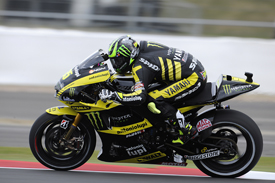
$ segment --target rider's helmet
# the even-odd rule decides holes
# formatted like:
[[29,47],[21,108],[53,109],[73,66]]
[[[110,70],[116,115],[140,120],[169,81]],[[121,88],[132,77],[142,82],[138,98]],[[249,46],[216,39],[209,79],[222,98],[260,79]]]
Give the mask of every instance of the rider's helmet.
[[109,47],[108,54],[109,57],[112,65],[116,72],[123,74],[130,70],[133,64],[135,59],[137,56],[139,52],[139,47],[138,43],[129,36],[127,35],[128,36],[124,36],[120,37],[112,42]]

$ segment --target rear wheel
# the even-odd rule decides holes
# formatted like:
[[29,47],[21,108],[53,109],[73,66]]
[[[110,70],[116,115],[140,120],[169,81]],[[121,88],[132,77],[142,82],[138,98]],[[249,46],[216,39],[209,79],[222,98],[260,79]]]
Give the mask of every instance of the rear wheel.
[[218,112],[213,123],[212,135],[205,141],[213,144],[221,146],[220,156],[214,158],[195,161],[194,162],[199,169],[208,175],[214,177],[237,177],[242,175],[248,172],[255,166],[259,159],[261,155],[263,146],[263,142],[261,133],[258,127],[254,121],[250,118],[244,114],[237,111],[231,110],[224,110]]
[[96,140],[96,136],[91,124],[83,120],[79,124],[72,135],[69,141],[69,144],[63,145],[60,142],[66,132],[68,131],[69,127],[66,129],[60,127],[61,122],[63,118],[59,116],[52,115],[45,113],[36,120],[31,129],[29,136],[29,142],[31,150],[36,159],[41,163],[47,167],[52,169],[61,170],[67,170],[74,169],[80,166],[86,162],[91,156],[95,148]]

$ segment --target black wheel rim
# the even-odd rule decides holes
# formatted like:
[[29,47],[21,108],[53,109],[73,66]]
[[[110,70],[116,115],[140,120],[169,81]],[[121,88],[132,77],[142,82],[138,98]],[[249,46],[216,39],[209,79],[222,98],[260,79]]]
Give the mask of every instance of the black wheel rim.
[[238,155],[235,157],[231,159],[227,160],[222,160],[218,158],[215,158],[203,160],[200,161],[201,165],[210,172],[211,172],[217,175],[224,176],[228,176],[237,174],[241,172],[247,168],[251,163],[255,156],[255,142],[251,133],[248,131],[242,126],[236,123],[232,122],[219,122],[212,126],[214,127],[213,128],[212,133],[216,134],[219,130],[226,129],[230,129],[227,131],[234,131],[238,138],[236,142],[238,149]]
[[60,169],[70,169],[74,167],[77,167],[80,162],[83,162],[83,159],[86,158],[88,153],[91,148],[92,140],[91,136],[86,127],[81,123],[79,125],[76,129],[72,136],[73,137],[83,137],[82,149],[78,150],[73,150],[66,148],[58,148],[58,141],[63,134],[64,134],[65,130],[59,127],[61,119],[57,118],[46,123],[39,128],[36,133],[35,140],[35,147],[36,153],[42,163],[48,165],[53,168]]

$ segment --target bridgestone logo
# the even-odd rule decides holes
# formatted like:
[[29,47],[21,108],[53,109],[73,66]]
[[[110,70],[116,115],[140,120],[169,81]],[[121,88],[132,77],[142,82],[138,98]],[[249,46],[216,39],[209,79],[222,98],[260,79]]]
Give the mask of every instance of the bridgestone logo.
[[191,156],[185,155],[184,158],[191,160],[200,160],[209,158],[218,156],[220,155],[220,151],[218,150],[219,151],[215,151],[207,153],[196,155]]

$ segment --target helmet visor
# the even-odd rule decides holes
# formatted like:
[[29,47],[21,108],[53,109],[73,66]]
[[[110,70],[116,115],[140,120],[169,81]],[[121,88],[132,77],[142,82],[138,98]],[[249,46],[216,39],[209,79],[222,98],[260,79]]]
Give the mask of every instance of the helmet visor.
[[111,63],[113,67],[117,72],[122,73],[123,71],[123,69],[127,64],[128,66],[126,58],[121,56],[120,57],[116,57],[110,58]]

